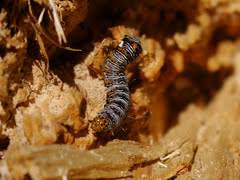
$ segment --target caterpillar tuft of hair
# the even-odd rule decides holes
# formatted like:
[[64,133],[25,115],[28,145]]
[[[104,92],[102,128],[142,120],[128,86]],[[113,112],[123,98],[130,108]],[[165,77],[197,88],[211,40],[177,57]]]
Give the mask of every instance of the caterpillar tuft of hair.
[[123,121],[127,116],[128,111],[130,106],[130,97],[129,92],[128,81],[125,75],[125,70],[126,66],[137,58],[142,51],[141,41],[137,37],[133,37],[125,35],[120,43],[110,54],[106,59],[104,63],[104,82],[107,89],[107,101],[105,105],[103,110],[91,121],[91,127],[95,135],[96,134],[107,134],[111,133],[113,135],[116,130],[120,127]]

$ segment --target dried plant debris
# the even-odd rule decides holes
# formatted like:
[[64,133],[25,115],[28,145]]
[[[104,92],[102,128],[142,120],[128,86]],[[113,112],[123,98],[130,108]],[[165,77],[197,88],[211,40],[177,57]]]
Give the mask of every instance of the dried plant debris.
[[[64,145],[54,145],[38,147],[29,147],[25,149],[21,148],[21,152],[17,147],[12,147],[6,157],[10,172],[13,174],[16,179],[22,178],[28,174],[31,178],[36,179],[66,178],[73,179],[85,179],[108,178],[115,178],[132,176],[132,172],[135,167],[136,166],[159,159],[158,154],[147,147],[145,147],[138,143],[131,141],[119,141],[117,140],[95,150],[85,151],[72,147]],[[46,164],[48,167],[46,170]]]

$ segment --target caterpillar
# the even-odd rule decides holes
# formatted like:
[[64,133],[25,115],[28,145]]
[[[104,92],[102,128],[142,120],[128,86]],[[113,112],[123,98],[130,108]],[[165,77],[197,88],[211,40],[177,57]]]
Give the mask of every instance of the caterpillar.
[[113,135],[116,130],[120,127],[123,121],[127,116],[128,111],[130,106],[130,97],[129,92],[128,81],[125,75],[125,70],[127,65],[133,61],[139,56],[142,51],[141,41],[136,37],[125,35],[120,43],[110,54],[106,59],[104,63],[104,83],[107,89],[107,96],[106,103],[103,110],[91,121],[91,127],[95,135],[96,134],[107,134],[111,133]]

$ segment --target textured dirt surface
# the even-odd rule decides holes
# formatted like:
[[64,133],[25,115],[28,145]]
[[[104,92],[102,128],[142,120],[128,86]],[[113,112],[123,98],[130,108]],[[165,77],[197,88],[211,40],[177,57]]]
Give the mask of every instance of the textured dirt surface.
[[[165,1],[157,0],[125,1],[63,0],[18,0],[10,1],[4,0],[0,4],[0,161],[0,173],[2,179],[65,179],[99,179],[103,178],[142,179],[240,179],[240,135],[238,131],[240,108],[240,37],[240,1],[216,0],[184,0],[180,2],[175,0]],[[102,109],[106,101],[106,90],[104,85],[102,65],[107,55],[120,41],[125,34],[139,36],[144,50],[138,59],[127,67],[126,73],[128,78],[131,98],[131,106],[127,118],[114,137],[105,138],[95,137],[89,123]]]

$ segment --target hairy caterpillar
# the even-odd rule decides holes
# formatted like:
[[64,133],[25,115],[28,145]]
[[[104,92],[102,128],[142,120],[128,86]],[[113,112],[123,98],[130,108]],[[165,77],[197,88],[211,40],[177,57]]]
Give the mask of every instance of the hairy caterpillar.
[[91,121],[91,127],[95,134],[104,133],[109,133],[114,134],[115,130],[120,127],[122,122],[126,117],[129,109],[130,103],[130,97],[129,92],[128,81],[126,77],[124,72],[127,65],[137,58],[142,51],[140,40],[138,38],[125,35],[121,42],[110,54],[106,59],[104,63],[104,82],[107,89],[107,101],[105,105],[103,110]]

